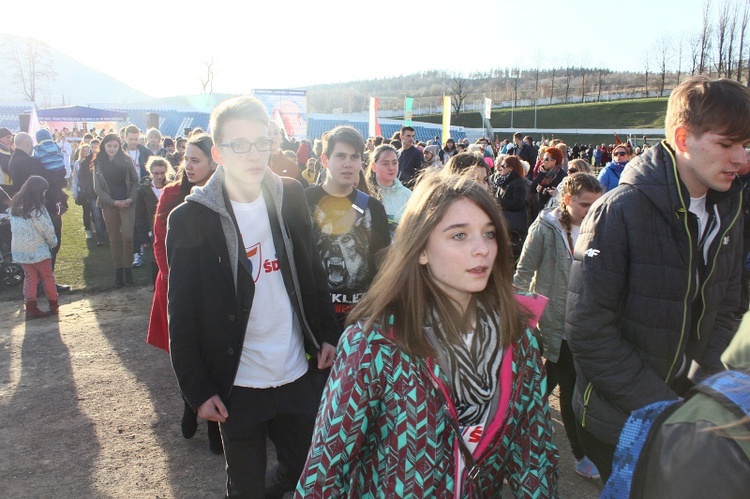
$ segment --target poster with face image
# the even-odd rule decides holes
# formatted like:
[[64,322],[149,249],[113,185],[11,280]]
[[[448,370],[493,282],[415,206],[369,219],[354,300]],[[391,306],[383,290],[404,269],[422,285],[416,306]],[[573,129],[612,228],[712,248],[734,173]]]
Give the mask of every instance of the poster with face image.
[[268,112],[270,118],[282,126],[285,132],[286,137],[291,139],[293,137],[298,140],[306,138],[307,132],[307,95],[305,90],[271,89],[257,89],[252,92],[254,96],[264,103]]

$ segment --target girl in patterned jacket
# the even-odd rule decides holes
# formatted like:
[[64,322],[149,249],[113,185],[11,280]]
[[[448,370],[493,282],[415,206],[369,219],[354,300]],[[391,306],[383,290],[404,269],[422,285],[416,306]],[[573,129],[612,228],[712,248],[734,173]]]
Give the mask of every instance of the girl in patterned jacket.
[[423,177],[406,207],[394,242],[369,291],[349,316],[350,325],[339,342],[337,357],[323,395],[310,452],[297,489],[297,497],[501,497],[504,479],[516,497],[557,497],[557,451],[551,439],[552,434],[545,388],[546,379],[537,342],[523,323],[528,316],[517,303],[512,286],[512,258],[506,224],[490,194],[477,182],[445,171]]

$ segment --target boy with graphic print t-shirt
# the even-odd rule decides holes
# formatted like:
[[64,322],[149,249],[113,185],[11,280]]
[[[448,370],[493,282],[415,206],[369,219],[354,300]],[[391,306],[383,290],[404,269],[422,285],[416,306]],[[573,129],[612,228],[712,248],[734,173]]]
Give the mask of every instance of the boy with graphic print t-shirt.
[[305,192],[313,221],[313,233],[328,279],[328,284],[331,289],[331,297],[339,324],[343,326],[348,313],[368,289],[377,271],[377,257],[379,252],[390,244],[390,235],[387,216],[383,205],[375,199],[354,188],[358,181],[362,167],[361,160],[365,145],[362,136],[352,127],[340,126],[323,135],[324,151],[321,156],[323,167],[328,171],[323,185],[307,188]]

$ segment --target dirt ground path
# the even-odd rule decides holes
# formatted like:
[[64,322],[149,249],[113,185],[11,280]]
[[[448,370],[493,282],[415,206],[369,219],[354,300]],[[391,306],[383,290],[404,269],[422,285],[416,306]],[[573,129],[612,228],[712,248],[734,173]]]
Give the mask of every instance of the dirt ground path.
[[[0,416],[4,424],[0,427],[0,489],[3,497],[150,498],[219,498],[224,492],[224,465],[222,457],[209,453],[205,424],[200,424],[197,435],[191,441],[182,438],[179,426],[182,404],[166,353],[144,344],[152,292],[149,287],[89,295],[75,294],[62,296],[59,321],[49,318],[24,323],[21,303],[0,302]],[[580,478],[572,472],[572,461],[558,412],[554,411],[557,440],[561,456],[561,496],[577,498],[596,498],[600,490],[598,483]]]

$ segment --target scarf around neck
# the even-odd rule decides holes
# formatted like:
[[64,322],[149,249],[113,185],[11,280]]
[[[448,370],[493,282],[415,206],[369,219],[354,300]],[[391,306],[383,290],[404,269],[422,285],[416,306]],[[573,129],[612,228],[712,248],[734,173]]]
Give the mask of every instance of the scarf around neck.
[[[489,313],[481,303],[477,301],[475,326],[470,341],[462,341],[457,344],[450,342],[439,322],[437,312],[433,307],[425,332],[438,353],[437,360],[448,375],[452,386],[453,400],[458,416],[458,423],[462,426],[479,424],[485,419],[498,386],[500,365],[502,358],[501,333],[498,325],[500,321],[497,312]],[[467,335],[462,339],[467,340]]]

